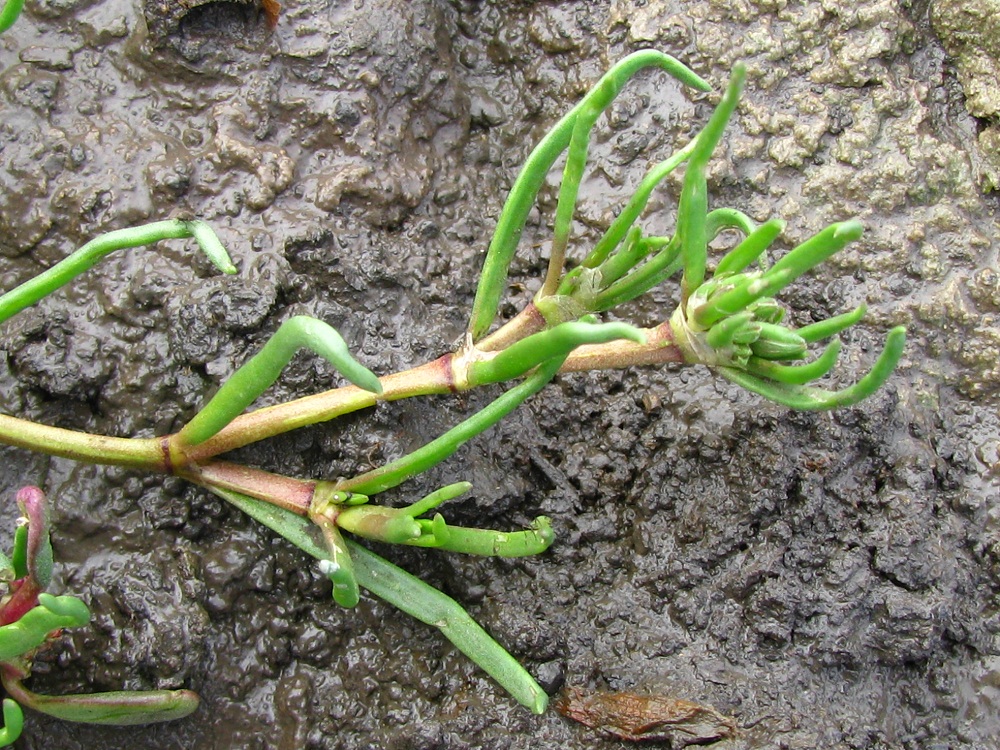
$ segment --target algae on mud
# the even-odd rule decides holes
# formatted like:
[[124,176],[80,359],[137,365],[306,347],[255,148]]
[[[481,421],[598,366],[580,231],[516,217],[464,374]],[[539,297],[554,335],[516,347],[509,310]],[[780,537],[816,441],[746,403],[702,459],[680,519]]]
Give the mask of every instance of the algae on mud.
[[[872,303],[879,329],[905,321],[916,330],[909,377],[871,407],[825,417],[787,415],[699,376],[642,372],[566,378],[550,403],[514,416],[491,443],[471,445],[460,455],[480,492],[463,509],[471,523],[512,514],[564,516],[544,565],[398,556],[397,561],[451,592],[525,657],[550,689],[563,682],[688,696],[755,724],[738,742],[747,746],[985,746],[996,736],[996,622],[987,602],[998,587],[996,486],[988,445],[1000,434],[995,406],[998,378],[989,358],[993,301],[985,271],[996,266],[996,205],[981,195],[975,173],[975,125],[927,20],[903,3],[721,6],[707,2],[492,5],[368,3],[355,8],[303,2],[278,29],[273,46],[250,34],[202,59],[206,74],[196,89],[176,78],[187,59],[155,69],[126,41],[141,26],[133,8],[99,1],[71,14],[47,4],[26,19],[87,74],[52,88],[48,56],[3,49],[4,101],[21,123],[16,141],[4,143],[26,191],[1,198],[0,217],[35,217],[2,237],[6,265],[22,278],[103,229],[144,221],[149,206],[176,202],[213,220],[228,247],[252,249],[248,278],[189,283],[184,258],[122,259],[67,295],[80,313],[57,304],[10,331],[3,408],[110,434],[167,433],[213,382],[256,349],[280,318],[294,310],[338,321],[362,314],[345,337],[393,338],[391,351],[362,348],[379,372],[448,347],[465,322],[443,301],[464,293],[503,190],[482,171],[512,171],[563,100],[633,45],[656,43],[722,81],[732,56],[750,60],[752,88],[727,143],[732,158],[711,167],[712,196],[787,217],[802,236],[839,217],[860,214],[869,228],[863,251],[840,260],[853,281],[818,280],[790,298],[800,321],[888,294],[896,311]],[[592,739],[557,720],[532,720],[510,711],[450,649],[374,604],[349,614],[337,611],[303,560],[197,492],[120,472],[101,474],[4,450],[8,486],[37,475],[71,499],[57,509],[66,586],[102,602],[103,619],[60,657],[86,686],[195,684],[212,706],[214,721],[191,728],[80,731],[52,723],[31,731],[62,747],[213,747],[592,746]],[[681,139],[704,106],[641,83],[613,111],[599,139],[608,158],[583,184],[586,225],[605,226],[631,184],[629,164]],[[459,406],[446,400],[331,431],[320,427],[246,456],[289,472],[343,474],[361,467],[358,456],[397,456],[461,417]],[[311,390],[329,371],[301,360],[273,397],[276,401]],[[284,157],[296,166],[293,179],[261,210],[243,199],[265,184]],[[867,78],[864,87],[836,77],[818,93],[811,75],[827,63]],[[136,165],[131,183],[101,195],[123,158]],[[512,285],[537,277],[540,263],[533,257],[516,261]],[[91,218],[84,231],[49,217],[81,213]],[[239,72],[239,94],[209,78]],[[52,239],[26,257],[26,232]],[[119,365],[101,368],[94,353],[101,346]],[[49,153],[44,171],[31,168],[30,153]],[[335,261],[347,249],[362,254],[357,266]],[[578,397],[600,406],[575,413]],[[115,638],[138,621],[142,634]]]

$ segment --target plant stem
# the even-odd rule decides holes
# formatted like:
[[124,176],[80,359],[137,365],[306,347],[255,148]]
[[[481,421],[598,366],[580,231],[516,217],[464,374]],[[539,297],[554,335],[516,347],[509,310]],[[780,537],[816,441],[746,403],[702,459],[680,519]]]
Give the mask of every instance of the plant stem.
[[545,328],[547,323],[536,305],[532,301],[513,318],[496,331],[485,338],[476,345],[478,349],[485,352],[501,350],[522,339]]
[[[383,392],[380,396],[353,386],[346,386],[240,415],[212,438],[196,446],[181,446],[176,435],[159,438],[122,438],[97,435],[43,425],[0,413],[0,443],[88,463],[116,465],[164,473],[176,473],[202,484],[213,482],[204,474],[212,457],[298,428],[327,421],[374,405],[380,401],[394,401],[422,395],[438,395],[457,392],[456,375],[464,379],[465,373],[455,373],[456,356],[450,353],[423,365],[381,378]],[[654,328],[642,330],[647,340],[645,344],[623,341],[581,346],[570,354],[559,372],[573,372],[685,361],[676,345],[668,322]],[[498,349],[542,327],[541,317],[532,304],[524,312],[484,342]],[[263,496],[242,483],[227,485],[255,497]],[[266,498],[281,497],[268,489]],[[296,501],[290,508],[299,508]]]
[[[380,397],[350,385],[262,409],[238,417],[213,438],[198,446],[185,448],[177,453],[191,462],[200,463],[214,456],[305,426],[320,423],[374,405],[380,401],[393,401],[415,396],[451,393],[457,391],[456,381],[465,380],[466,374],[454,372],[456,355],[450,354],[416,368],[380,378],[384,393]],[[682,352],[676,345],[669,323],[665,322],[653,328],[640,330],[647,336],[645,345],[629,341],[616,341],[605,344],[585,345],[574,350],[566,360],[560,372],[623,368],[633,366],[685,361]],[[526,316],[517,327],[525,331],[533,327],[531,316]]]
[[213,490],[220,489],[235,491],[264,501],[300,515],[307,515],[317,486],[317,481],[297,479],[234,463],[223,461],[213,461],[207,464],[179,469],[177,474],[187,480]]
[[89,434],[35,423],[14,417],[0,414],[0,442],[52,455],[90,463],[107,464],[157,471],[166,471],[168,467],[161,438],[120,438]]
[[655,327],[638,329],[644,334],[646,341],[642,344],[626,340],[619,340],[605,344],[583,345],[574,350],[566,360],[560,372],[576,372],[606,369],[621,369],[626,367],[670,363],[685,363],[685,358],[681,350],[677,346],[668,320]]
[[448,354],[424,365],[380,378],[383,391],[380,395],[352,386],[346,386],[254,411],[236,418],[212,438],[197,446],[175,447],[172,443],[172,451],[192,462],[199,463],[211,457],[302,427],[327,421],[374,405],[380,401],[394,401],[416,396],[448,394],[455,391],[452,363],[454,355]]

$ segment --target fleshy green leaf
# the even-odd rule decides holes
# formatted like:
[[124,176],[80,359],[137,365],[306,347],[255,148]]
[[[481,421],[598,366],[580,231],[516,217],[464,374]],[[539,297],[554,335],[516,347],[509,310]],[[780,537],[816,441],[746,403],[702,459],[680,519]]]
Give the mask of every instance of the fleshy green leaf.
[[871,395],[885,383],[898,363],[905,345],[905,328],[897,327],[890,331],[883,351],[870,371],[854,385],[837,391],[830,391],[818,388],[766,380],[747,371],[726,367],[718,368],[721,374],[731,381],[768,399],[791,408],[802,410],[823,410],[854,405]]

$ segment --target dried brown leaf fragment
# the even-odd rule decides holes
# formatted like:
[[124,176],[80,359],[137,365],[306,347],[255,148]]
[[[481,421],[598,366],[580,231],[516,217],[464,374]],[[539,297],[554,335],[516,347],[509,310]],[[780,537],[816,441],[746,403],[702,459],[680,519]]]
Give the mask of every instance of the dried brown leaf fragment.
[[734,720],[721,714],[711,707],[685,700],[659,695],[642,695],[628,692],[588,691],[568,687],[556,700],[555,706],[562,715],[604,733],[629,741],[643,741],[647,740],[670,741],[672,747],[680,748],[690,745],[704,745],[736,736],[737,728]]

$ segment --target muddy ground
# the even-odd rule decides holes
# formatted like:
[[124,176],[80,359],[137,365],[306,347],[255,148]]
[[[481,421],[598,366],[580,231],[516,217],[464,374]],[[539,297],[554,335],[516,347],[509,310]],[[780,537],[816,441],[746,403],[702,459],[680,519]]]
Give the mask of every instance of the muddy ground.
[[[737,59],[750,66],[745,99],[710,170],[711,202],[788,221],[786,247],[833,221],[857,216],[868,226],[865,238],[783,296],[800,324],[868,302],[871,314],[846,340],[842,384],[864,372],[889,327],[903,322],[911,332],[904,363],[891,385],[858,407],[822,414],[789,413],[698,368],[568,375],[443,466],[399,489],[400,501],[455,479],[475,482],[475,496],[448,509],[453,522],[518,528],[539,512],[553,517],[558,537],[549,553],[514,563],[392,548],[379,551],[455,597],[554,693],[564,685],[667,695],[704,702],[735,718],[743,730],[726,748],[992,748],[1000,731],[1000,286],[996,179],[998,115],[981,75],[996,58],[975,50],[995,0],[972,4],[964,22],[952,1],[819,2],[676,0],[551,3],[289,0],[274,31],[254,7],[213,2],[180,14],[171,3],[112,0],[28,0],[26,16],[0,40],[0,265],[8,289],[99,233],[175,215],[209,220],[242,268],[238,277],[220,277],[182,241],[118,255],[3,328],[2,409],[46,423],[116,435],[148,436],[178,429],[206,395],[293,313],[311,313],[337,326],[365,363],[382,374],[446,352],[464,328],[481,259],[506,189],[533,143],[613,60],[645,45],[671,52],[719,87]],[[204,705],[189,719],[149,728],[87,728],[29,716],[20,748],[621,748],[550,711],[538,718],[518,706],[436,632],[369,598],[351,612],[338,608],[309,560],[220,501],[177,480],[44,458],[4,448],[3,497],[25,483],[38,483],[54,498],[59,588],[80,595],[96,612],[92,626],[73,633],[39,667],[33,687],[51,692],[185,686],[200,692]],[[659,73],[634,81],[601,124],[581,203],[577,241],[592,241],[654,161],[706,120],[715,97],[686,92]],[[332,477],[350,474],[418,446],[496,394],[487,392],[392,405],[247,449],[240,458],[290,474]],[[507,316],[529,299],[542,269],[555,192],[552,178],[513,272]],[[264,400],[275,403],[333,383],[329,369],[302,355]],[[670,286],[627,316],[649,324],[670,314],[677,291]],[[672,227],[677,181],[659,192],[648,226]],[[17,513],[7,501],[0,517],[6,530]]]

